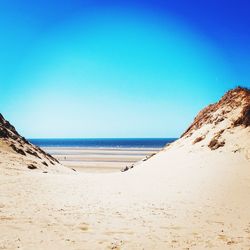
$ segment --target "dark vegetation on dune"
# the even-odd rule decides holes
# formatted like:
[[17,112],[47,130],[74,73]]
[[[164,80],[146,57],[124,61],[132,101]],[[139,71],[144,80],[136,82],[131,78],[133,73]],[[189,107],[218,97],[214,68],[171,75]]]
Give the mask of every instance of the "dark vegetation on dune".
[[193,122],[188,128],[181,136],[182,137],[193,134],[191,132],[200,128],[205,124],[214,123],[216,126],[220,122],[224,120],[226,113],[231,111],[225,111],[215,117],[212,115],[219,109],[228,106],[234,109],[242,105],[243,105],[243,110],[241,115],[238,120],[233,123],[232,127],[243,125],[244,127],[250,126],[250,89],[242,87],[238,87],[228,91],[217,103],[211,104],[206,107],[198,113]]
[[[53,165],[54,165],[56,161],[58,164],[58,160],[42,150],[42,149],[32,144],[19,134],[16,130],[14,126],[10,124],[7,120],[5,120],[1,113],[0,116],[0,140],[4,141],[13,151],[21,155],[25,156],[28,154],[33,156],[39,159],[40,161],[43,158],[49,161],[49,163]],[[48,164],[44,161],[41,163],[46,166],[48,166]],[[31,167],[33,166],[28,166],[29,169],[36,169]]]
[[[237,88],[230,90],[216,103],[209,105],[199,112],[195,118],[193,122],[188,128],[182,135],[181,138],[190,137],[193,133],[193,132],[197,130],[206,124],[211,124],[216,125],[228,118],[227,117],[227,113],[232,112],[230,111],[239,107],[242,107],[242,111],[240,115],[237,120],[233,121],[228,129],[240,126],[246,127],[250,126],[250,89],[243,87],[237,87]],[[225,146],[225,141],[219,139],[225,130],[223,129],[217,133],[207,146],[212,150]],[[195,144],[205,139],[206,135],[202,136],[198,137],[192,142]],[[214,115],[220,108],[223,111],[215,115]]]

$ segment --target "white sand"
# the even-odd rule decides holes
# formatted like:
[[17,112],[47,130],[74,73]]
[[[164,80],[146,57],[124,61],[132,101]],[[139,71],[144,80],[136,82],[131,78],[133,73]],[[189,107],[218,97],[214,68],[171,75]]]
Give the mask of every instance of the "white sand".
[[[35,170],[23,173],[16,176],[1,175],[0,192],[0,248],[5,249],[71,249],[167,249],[173,248],[180,249],[250,249],[250,168],[249,155],[239,152],[233,153],[230,145],[212,152],[208,147],[200,150],[198,145],[188,147],[188,142],[185,148],[181,139],[136,168],[123,173],[104,174],[44,174]],[[247,137],[246,130],[239,131]]]
[[[156,155],[125,173],[97,174],[78,173],[59,165],[51,166],[27,171],[27,161],[35,161],[30,155],[28,159],[9,151],[2,144],[0,154],[0,249],[47,249],[51,250],[60,249],[80,250],[85,249],[190,249],[250,249],[250,127],[236,126],[231,126],[232,122],[240,115],[241,110],[227,105],[229,112],[224,112],[220,109],[216,115],[224,114],[224,120],[217,124],[213,121],[193,131],[164,149]],[[225,145],[212,151],[207,145],[220,133],[219,141],[224,141]],[[194,144],[195,140],[201,136],[205,138]],[[49,173],[42,173],[46,168]],[[242,103],[240,98],[237,103]]]

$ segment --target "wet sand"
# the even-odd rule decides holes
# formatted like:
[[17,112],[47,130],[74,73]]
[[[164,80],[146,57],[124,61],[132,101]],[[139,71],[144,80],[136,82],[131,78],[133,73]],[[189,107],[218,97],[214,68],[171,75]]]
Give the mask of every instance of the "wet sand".
[[49,153],[59,160],[63,165],[74,169],[81,172],[98,172],[103,173],[114,172],[118,172],[122,169],[144,159],[148,156],[154,154],[160,150],[160,148],[91,148],[69,147],[45,147],[42,149]]

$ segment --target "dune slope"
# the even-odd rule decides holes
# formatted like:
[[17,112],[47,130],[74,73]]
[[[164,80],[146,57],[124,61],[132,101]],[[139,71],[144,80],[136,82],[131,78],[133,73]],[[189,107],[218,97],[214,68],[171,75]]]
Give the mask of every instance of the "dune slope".
[[34,145],[29,142],[17,132],[14,126],[12,125],[0,114],[0,173],[11,174],[22,171],[28,170],[32,170],[48,172],[48,171],[63,172],[69,172],[70,170],[60,165],[58,161],[53,157],[38,147]]

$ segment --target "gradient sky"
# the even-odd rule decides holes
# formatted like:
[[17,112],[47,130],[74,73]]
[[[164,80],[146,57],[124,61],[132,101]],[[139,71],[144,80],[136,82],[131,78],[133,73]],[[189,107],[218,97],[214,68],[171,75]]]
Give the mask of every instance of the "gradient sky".
[[60,137],[178,137],[189,124],[199,110],[210,103],[217,101],[227,90],[238,85],[250,87],[250,1],[237,0],[233,1],[227,0],[194,1],[190,0],[164,1],[125,1],[35,0],[0,0],[0,112],[13,123],[21,134],[29,138]]

